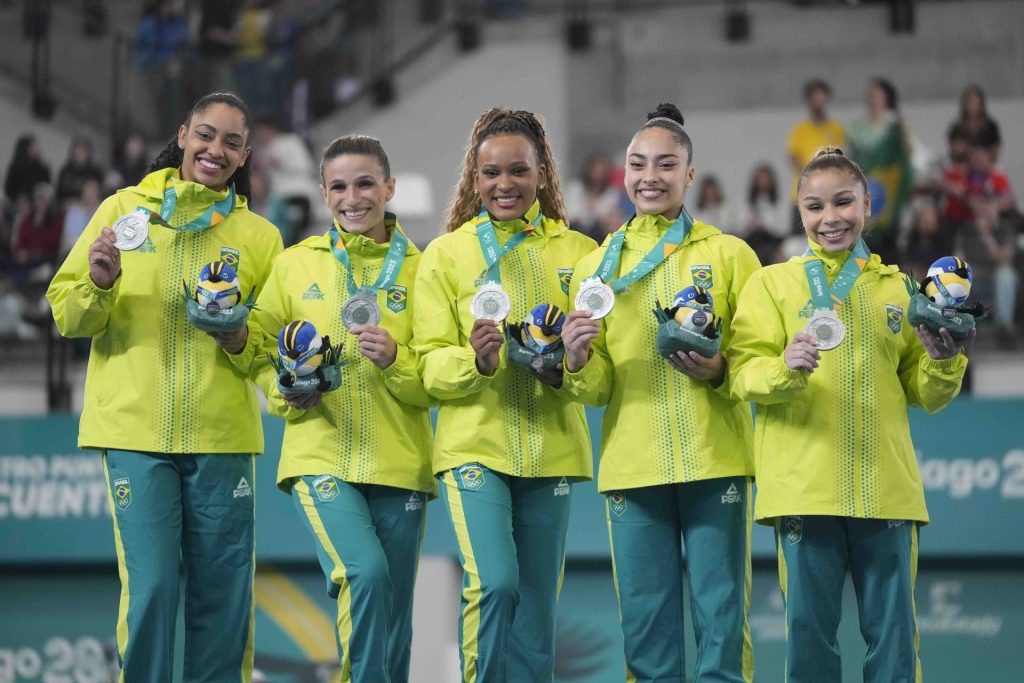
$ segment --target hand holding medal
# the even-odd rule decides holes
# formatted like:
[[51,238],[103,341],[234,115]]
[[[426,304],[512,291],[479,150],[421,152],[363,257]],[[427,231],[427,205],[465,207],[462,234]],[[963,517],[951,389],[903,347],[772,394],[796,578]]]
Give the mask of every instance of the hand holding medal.
[[89,249],[89,268],[90,278],[97,287],[104,290],[110,290],[121,269],[120,251],[116,248],[116,236],[111,228],[103,228],[98,236]]
[[784,349],[783,360],[787,367],[792,370],[801,370],[812,373],[816,370],[821,358],[818,348],[813,338],[805,332],[799,332],[794,335],[794,340]]

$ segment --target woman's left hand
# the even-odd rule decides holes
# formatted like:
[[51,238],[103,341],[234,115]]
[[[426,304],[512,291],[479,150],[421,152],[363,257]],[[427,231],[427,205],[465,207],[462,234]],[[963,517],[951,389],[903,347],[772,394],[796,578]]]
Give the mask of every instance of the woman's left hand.
[[930,358],[934,360],[946,360],[952,358],[973,341],[976,335],[976,330],[972,329],[968,337],[963,343],[959,343],[954,340],[946,328],[940,328],[938,338],[925,325],[919,325],[915,331]]
[[356,336],[359,350],[362,354],[373,362],[375,366],[382,370],[388,367],[395,361],[397,354],[397,344],[387,330],[373,325],[358,325],[351,328],[352,334]]
[[229,353],[234,355],[240,353],[247,343],[248,333],[247,325],[233,332],[207,332],[208,335],[213,338],[222,349]]
[[669,362],[679,371],[695,380],[702,381],[707,381],[714,386],[718,386],[724,377],[726,363],[720,352],[716,352],[714,356],[706,358],[692,351],[688,354],[680,351],[673,354],[668,358]]

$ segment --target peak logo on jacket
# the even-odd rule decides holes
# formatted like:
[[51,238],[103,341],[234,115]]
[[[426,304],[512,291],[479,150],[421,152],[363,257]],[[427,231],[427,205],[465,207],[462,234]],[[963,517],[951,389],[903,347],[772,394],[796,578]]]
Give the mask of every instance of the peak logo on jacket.
[[246,478],[243,475],[233,492],[233,498],[236,498],[252,496],[252,490]]
[[302,300],[324,300],[324,294],[318,284],[314,281],[302,295]]

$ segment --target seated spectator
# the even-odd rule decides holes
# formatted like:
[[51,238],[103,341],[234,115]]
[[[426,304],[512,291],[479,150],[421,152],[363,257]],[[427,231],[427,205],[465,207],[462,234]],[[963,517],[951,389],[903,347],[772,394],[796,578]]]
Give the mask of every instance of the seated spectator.
[[565,201],[570,225],[575,229],[588,235],[600,244],[608,234],[618,229],[625,222],[625,217],[619,206],[619,197],[622,186],[613,184],[611,161],[603,152],[595,152],[587,157],[580,176],[569,181],[565,191]]
[[960,99],[960,109],[958,118],[951,123],[947,137],[951,136],[955,133],[962,135],[968,142],[977,143],[988,148],[992,154],[994,160],[998,160],[1002,140],[998,124],[988,115],[984,91],[978,85],[969,85],[962,92]]
[[112,167],[107,183],[107,188],[119,188],[135,185],[145,176],[149,163],[146,152],[145,142],[140,134],[132,132],[115,149],[112,161]]
[[26,134],[19,137],[15,146],[15,150],[6,172],[5,179],[5,193],[7,198],[12,205],[16,204],[20,196],[30,200],[34,187],[40,183],[50,184],[51,180],[51,174],[49,166],[42,158],[40,148],[33,135]]
[[69,252],[76,242],[104,198],[100,184],[94,179],[89,178],[83,184],[81,193],[79,197],[70,201],[65,211],[59,251],[61,259]]
[[283,200],[277,194],[272,192],[266,172],[255,168],[251,173],[250,180],[250,189],[248,205],[250,210],[265,218],[276,226],[281,232],[284,244],[289,246],[295,243],[294,227],[288,219],[287,208]]
[[913,215],[907,243],[904,249],[900,264],[919,281],[924,278],[930,265],[939,258],[954,254],[954,241],[952,231],[941,221],[939,209],[935,201],[927,197],[916,199],[913,205]]
[[698,219],[705,223],[718,228],[724,232],[731,234],[738,234],[737,226],[726,203],[724,193],[717,177],[709,174],[703,177],[699,186],[695,212],[693,218]]
[[778,183],[774,168],[769,163],[761,163],[752,171],[746,202],[741,209],[738,224],[738,232],[754,250],[762,264],[776,263],[780,260],[778,249],[782,241],[790,232],[790,205],[779,197]]
[[104,173],[94,160],[92,141],[86,136],[76,136],[71,142],[68,159],[59,172],[57,183],[57,201],[59,207],[65,207],[70,200],[79,198],[82,187],[86,180],[95,180],[102,185]]
[[958,237],[958,252],[972,266],[974,278],[972,298],[993,304],[993,317],[997,326],[997,339],[1003,348],[1012,348],[1015,343],[1015,312],[1019,275],[1015,267],[1017,238],[1022,222],[1010,184],[1005,174],[996,169],[991,148],[976,141],[970,146],[965,201],[970,211],[971,221]]
[[[31,203],[18,218],[13,249],[13,266],[11,270],[12,279],[18,285],[37,279],[33,271],[41,266],[54,266],[57,260],[62,228],[62,220],[53,200],[53,189],[49,184],[41,183],[33,190]],[[46,273],[40,273],[41,279],[47,279],[53,274],[53,268],[48,268]]]

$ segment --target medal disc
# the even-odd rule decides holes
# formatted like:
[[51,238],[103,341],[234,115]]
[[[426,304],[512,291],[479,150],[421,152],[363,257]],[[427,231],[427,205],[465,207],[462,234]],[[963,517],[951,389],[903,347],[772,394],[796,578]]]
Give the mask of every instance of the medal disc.
[[490,282],[483,285],[473,298],[471,302],[471,312],[476,320],[490,320],[497,323],[503,321],[508,315],[511,309],[511,300],[499,283]]
[[810,335],[816,347],[820,350],[824,351],[833,349],[840,345],[845,337],[845,327],[839,318],[832,311],[817,311],[805,327],[805,332]]
[[115,234],[115,247],[122,251],[128,251],[136,249],[144,243],[148,234],[148,218],[146,214],[139,211],[133,211],[117,220],[112,227]]
[[599,319],[608,315],[614,306],[615,295],[612,289],[598,278],[592,278],[583,282],[574,302],[575,308],[579,310],[590,311],[592,319]]
[[359,292],[347,300],[342,308],[341,314],[343,325],[349,330],[358,325],[376,325],[380,322],[381,312],[373,294],[365,292]]

